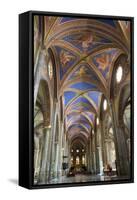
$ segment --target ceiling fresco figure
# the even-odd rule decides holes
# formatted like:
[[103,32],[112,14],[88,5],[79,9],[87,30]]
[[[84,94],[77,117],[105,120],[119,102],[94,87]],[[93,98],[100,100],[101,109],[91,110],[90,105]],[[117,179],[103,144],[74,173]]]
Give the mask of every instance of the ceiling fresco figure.
[[74,59],[74,56],[71,55],[67,52],[62,50],[60,54],[60,59],[61,63],[63,66],[64,68],[66,64],[73,59]]
[[88,48],[88,47],[92,45],[94,40],[93,41],[93,36],[91,32],[84,32],[86,33],[81,33],[77,35],[75,35],[70,39],[74,40],[72,41],[78,45],[80,44],[85,52]]
[[91,52],[89,51],[96,47],[99,46],[101,46],[105,44],[109,44],[112,42],[108,39],[104,38],[97,34],[87,31],[82,31],[84,32],[80,32],[75,34],[69,35],[63,38],[64,39],[68,42],[70,43],[77,48],[80,49],[81,52],[86,53]]

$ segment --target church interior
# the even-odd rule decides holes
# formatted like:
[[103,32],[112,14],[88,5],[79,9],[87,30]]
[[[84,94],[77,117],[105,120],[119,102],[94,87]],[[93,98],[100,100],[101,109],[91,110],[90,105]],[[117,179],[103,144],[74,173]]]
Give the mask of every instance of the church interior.
[[130,25],[130,21],[102,18],[95,18],[34,15],[34,20],[34,84],[34,184],[47,184],[100,181],[129,179],[131,174],[131,93],[130,89],[131,73],[131,61],[130,48],[131,44]]

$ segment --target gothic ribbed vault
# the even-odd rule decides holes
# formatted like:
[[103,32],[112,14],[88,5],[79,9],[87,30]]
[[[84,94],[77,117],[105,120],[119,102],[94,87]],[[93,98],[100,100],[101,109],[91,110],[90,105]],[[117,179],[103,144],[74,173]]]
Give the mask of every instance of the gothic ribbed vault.
[[[70,166],[71,156],[75,157],[76,163],[72,161],[74,165],[77,163],[77,153],[82,151],[81,158],[83,163],[86,163],[89,172],[99,173],[104,165],[104,169],[108,161],[116,167],[115,159],[120,160],[122,149],[118,137],[123,131],[127,133],[120,138],[126,137],[126,140],[129,141],[129,124],[125,129],[123,114],[129,116],[130,92],[130,40],[130,21],[126,20],[121,20],[101,18],[68,17],[50,16],[34,16],[34,93],[35,117],[35,135],[45,139],[38,139],[40,143],[36,142],[36,149],[39,149],[39,152],[47,152],[44,148],[48,148],[51,156],[46,153],[36,153],[44,156],[42,160],[48,160],[49,165],[43,161],[41,167],[37,168],[39,161],[35,161],[35,178],[38,173],[43,174],[42,170],[49,169],[48,176],[58,176],[62,164],[67,157]],[[123,164],[119,164],[117,169],[119,174],[127,174],[128,166],[127,162],[123,159]],[[112,151],[111,160],[107,152],[105,156],[105,147],[107,151]],[[40,147],[43,145],[42,140],[44,140],[46,146]],[[117,126],[121,127],[117,131]],[[89,155],[91,159],[85,157]],[[93,166],[91,171],[91,162]],[[37,141],[37,137],[34,138]],[[46,143],[49,140],[49,144]]]

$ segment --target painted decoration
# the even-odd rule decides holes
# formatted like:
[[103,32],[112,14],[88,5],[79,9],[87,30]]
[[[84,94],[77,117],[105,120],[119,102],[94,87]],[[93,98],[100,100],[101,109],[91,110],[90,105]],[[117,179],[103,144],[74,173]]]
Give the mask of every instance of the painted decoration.
[[92,59],[92,61],[94,64],[98,69],[106,80],[107,80],[109,76],[109,72],[112,65],[113,61],[118,53],[119,53],[119,50],[115,48],[109,48],[105,50],[100,53],[96,54]]

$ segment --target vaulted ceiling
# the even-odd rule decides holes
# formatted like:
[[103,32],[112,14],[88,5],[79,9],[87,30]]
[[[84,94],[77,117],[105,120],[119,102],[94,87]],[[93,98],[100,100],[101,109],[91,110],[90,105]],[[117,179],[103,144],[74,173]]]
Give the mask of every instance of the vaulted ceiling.
[[79,144],[86,141],[90,135],[95,123],[95,119],[99,112],[102,93],[107,98],[109,98],[111,79],[113,67],[113,64],[120,54],[129,52],[129,34],[130,24],[126,21],[120,21],[109,19],[91,19],[72,17],[45,17],[45,36],[44,41],[46,49],[50,48],[53,52],[57,69],[57,85],[59,93],[63,100],[63,107],[65,115],[66,131],[71,141],[78,140]]

